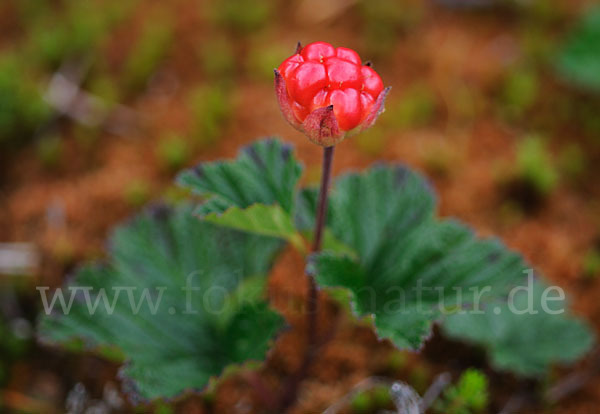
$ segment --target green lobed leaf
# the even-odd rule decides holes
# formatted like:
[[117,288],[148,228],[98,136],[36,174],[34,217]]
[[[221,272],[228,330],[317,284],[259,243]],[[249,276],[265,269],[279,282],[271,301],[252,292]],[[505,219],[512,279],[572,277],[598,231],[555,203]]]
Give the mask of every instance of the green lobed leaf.
[[557,57],[557,62],[556,66],[560,75],[568,81],[578,86],[600,92],[600,49],[597,44],[600,44],[600,6],[596,6],[585,12],[580,21],[573,30],[567,37],[565,44]]
[[197,194],[209,198],[209,202],[200,208],[199,214],[203,215],[214,212],[222,212],[231,206],[246,208],[256,203],[268,205],[279,204],[284,212],[291,215],[293,207],[297,183],[303,169],[293,155],[291,147],[276,139],[266,139],[257,141],[241,150],[236,160],[202,163],[195,167],[180,174],[177,180],[179,184],[190,189]]
[[522,282],[526,266],[519,255],[508,250],[496,239],[479,239],[465,226],[453,220],[441,220],[434,218],[435,199],[426,182],[418,175],[403,167],[377,166],[361,174],[350,174],[338,180],[331,193],[330,206],[331,230],[338,239],[357,252],[357,258],[327,252],[312,256],[308,269],[322,287],[333,288],[342,287],[349,291],[355,314],[373,318],[376,331],[380,337],[389,339],[400,348],[418,348],[430,332],[432,322],[456,308],[468,308],[477,303],[504,295],[511,286]]
[[279,205],[266,206],[262,204],[255,204],[245,209],[234,206],[229,208],[220,214],[215,212],[209,213],[204,216],[204,220],[222,226],[261,235],[285,239],[297,248],[301,252],[305,251],[304,241],[296,229],[291,219],[290,215],[283,211]]
[[[145,399],[176,396],[189,389],[200,389],[206,386],[211,377],[220,375],[230,364],[241,364],[248,360],[263,359],[271,341],[283,324],[282,317],[270,310],[264,299],[264,280],[282,243],[276,239],[242,233],[201,221],[192,215],[192,207],[185,205],[173,209],[159,208],[144,213],[117,229],[110,240],[108,264],[87,266],[81,269],[68,287],[76,292],[70,312],[62,312],[58,303],[53,314],[41,317],[39,333],[42,340],[56,344],[67,344],[82,338],[87,349],[100,350],[109,346],[118,348],[128,361],[121,373],[134,397]],[[103,305],[101,289],[105,290],[109,306]],[[65,302],[69,301],[71,291],[64,289]],[[96,301],[100,304],[92,314],[90,310]],[[141,301],[145,290],[147,300]],[[114,312],[109,310],[114,302]]]
[[[450,337],[482,346],[487,350],[492,365],[498,369],[511,371],[524,376],[532,376],[545,374],[553,363],[572,363],[590,350],[594,342],[592,331],[580,320],[568,314],[564,300],[545,300],[546,310],[542,305],[544,291],[549,287],[540,281],[527,287],[519,288],[510,307],[508,303],[490,304],[482,313],[458,313],[447,318],[442,325],[443,332]],[[551,292],[551,297],[555,297],[557,292]],[[565,312],[555,314],[548,312],[554,312]],[[522,313],[529,310],[533,313]]]

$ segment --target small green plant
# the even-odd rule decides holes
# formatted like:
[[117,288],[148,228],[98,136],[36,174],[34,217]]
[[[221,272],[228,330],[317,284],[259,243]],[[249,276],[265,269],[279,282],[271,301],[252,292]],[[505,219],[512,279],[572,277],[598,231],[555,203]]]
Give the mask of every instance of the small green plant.
[[115,22],[107,12],[111,8],[106,2],[66,0],[63,8],[57,9],[53,8],[51,12],[37,15],[30,23],[24,51],[29,61],[51,70],[55,69],[68,58],[91,56],[93,51],[99,48]]
[[206,146],[211,144],[219,137],[226,122],[230,118],[231,112],[231,99],[228,91],[222,87],[216,86],[200,86],[191,92],[188,102],[193,122],[192,131],[192,135],[195,141],[201,146]]
[[524,50],[524,54],[528,62],[534,65],[546,65],[551,64],[553,59],[556,54],[557,44],[556,40],[551,35],[548,30],[534,25],[526,25],[521,29],[520,41]]
[[36,150],[38,158],[44,167],[50,169],[56,168],[60,163],[63,151],[63,143],[60,135],[47,135],[41,137],[36,144]]
[[148,201],[150,197],[151,191],[149,183],[145,180],[141,179],[137,179],[128,183],[124,190],[123,196],[126,203],[133,207],[140,207]]
[[583,275],[587,278],[597,278],[600,274],[600,250],[596,248],[597,249],[590,249],[585,255],[583,259],[582,267]]
[[526,69],[518,68],[511,71],[507,76],[504,81],[501,92],[501,100],[502,106],[501,110],[504,115],[512,119],[522,117],[532,107],[536,100],[539,92],[539,82],[538,77],[534,71]]
[[38,86],[27,68],[23,66],[17,54],[3,52],[0,56],[0,146],[17,145],[31,138],[36,129],[50,117],[51,111],[43,100]]
[[147,20],[128,59],[125,64],[123,76],[125,86],[129,91],[136,92],[142,89],[146,86],[148,80],[155,72],[164,59],[173,40],[173,28],[171,19],[163,14],[159,17]]
[[268,0],[264,1],[258,0],[227,0],[229,1],[216,2],[215,17],[223,26],[227,27],[240,34],[247,34],[255,32],[264,27],[269,20],[272,10],[272,3]]
[[544,197],[551,193],[558,183],[559,177],[549,152],[544,141],[538,136],[528,136],[518,143],[517,150],[516,169],[517,179],[526,184],[530,189],[540,196]]
[[160,403],[156,405],[154,412],[154,414],[173,414],[175,413],[174,409],[170,407],[170,406],[163,403]]
[[289,46],[285,46],[280,44],[272,44],[270,38],[268,41],[264,40],[253,45],[246,62],[247,68],[247,72],[252,76],[265,81],[272,82],[273,72],[273,68],[277,67],[281,61],[281,57],[289,53]]
[[391,351],[387,361],[388,369],[393,372],[396,372],[406,367],[407,363],[407,356],[405,352],[397,351]]
[[233,76],[236,68],[236,55],[231,41],[226,36],[214,36],[209,40],[200,45],[199,54],[202,69],[205,75],[212,79],[227,79]]
[[399,36],[402,31],[416,24],[421,19],[423,12],[422,6],[418,1],[406,0],[397,1],[375,0],[362,0],[358,2],[358,10],[363,22],[363,30],[366,46],[376,57],[381,58],[388,56],[397,42]]
[[588,165],[588,161],[584,152],[579,145],[573,143],[568,145],[561,151],[558,162],[561,174],[573,180],[576,180],[584,174]]
[[102,99],[103,103],[110,108],[116,105],[121,99],[118,82],[105,73],[102,72],[91,78],[87,85],[86,90],[93,95]]
[[450,387],[445,391],[442,398],[435,403],[434,407],[434,411],[438,413],[449,414],[473,414],[482,413],[486,408],[488,404],[488,381],[486,376],[478,370],[472,369],[468,369],[461,376],[457,384]]
[[156,153],[162,167],[169,171],[173,171],[182,167],[187,161],[190,155],[190,149],[188,143],[181,137],[177,135],[169,135],[158,142]]
[[405,129],[423,126],[431,122],[435,114],[436,106],[436,98],[433,92],[425,84],[417,84],[406,89],[399,101],[390,103],[388,122],[392,127]]
[[353,396],[350,402],[350,406],[353,414],[361,414],[376,413],[393,405],[392,402],[388,386],[383,385],[379,385],[370,389],[358,392]]
[[[0,316],[0,386],[4,385],[9,378],[9,371],[13,361],[23,356],[29,347],[30,343],[29,334],[25,332],[19,334],[17,329],[13,329],[10,322]],[[0,399],[0,410],[2,407],[2,402]],[[28,324],[25,329],[30,330]]]
[[382,154],[385,150],[386,138],[386,132],[384,128],[377,126],[356,137],[355,143],[360,150],[364,153],[373,156],[378,156]]
[[72,128],[72,134],[75,139],[77,143],[79,148],[83,151],[85,155],[91,158],[94,154],[93,155],[93,151],[100,138],[101,132],[98,128],[94,127],[90,127],[82,125],[74,125]]
[[452,173],[454,165],[457,165],[457,155],[449,143],[443,141],[441,142],[433,142],[423,147],[422,150],[421,158],[428,172],[438,177],[447,177]]
[[427,389],[429,385],[431,380],[432,374],[429,367],[425,364],[419,363],[412,367],[409,374],[409,381],[411,385],[414,389],[420,393],[424,393]]

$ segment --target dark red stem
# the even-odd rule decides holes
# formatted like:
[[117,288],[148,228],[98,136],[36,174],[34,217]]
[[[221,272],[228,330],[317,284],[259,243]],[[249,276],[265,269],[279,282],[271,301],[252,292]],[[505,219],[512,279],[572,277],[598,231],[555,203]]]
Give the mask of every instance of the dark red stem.
[[[308,287],[307,304],[307,346],[303,360],[297,372],[290,378],[283,391],[279,412],[284,413],[293,405],[297,398],[300,384],[307,375],[310,367],[316,356],[319,345],[317,338],[318,293],[316,283],[312,275],[307,274]],[[311,251],[314,253],[321,251],[324,228],[326,222],[328,194],[331,178],[331,174],[334,151],[334,146],[324,148],[321,180],[319,196],[316,214],[314,236]]]

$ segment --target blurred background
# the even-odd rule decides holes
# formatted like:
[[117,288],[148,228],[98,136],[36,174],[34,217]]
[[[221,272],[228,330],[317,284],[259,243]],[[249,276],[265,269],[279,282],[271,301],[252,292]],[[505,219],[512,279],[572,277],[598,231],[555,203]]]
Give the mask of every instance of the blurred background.
[[[386,110],[374,128],[339,145],[334,172],[363,168],[380,159],[405,163],[427,174],[440,194],[440,214],[459,217],[485,235],[497,234],[570,294],[575,312],[587,318],[597,330],[600,325],[600,136],[600,3],[587,0],[173,0],[1,0],[0,13],[0,413],[134,412],[119,391],[117,364],[93,356],[45,348],[35,343],[35,317],[41,306],[36,286],[58,287],[81,261],[102,258],[104,241],[111,228],[152,200],[181,198],[181,191],[171,183],[175,172],[202,160],[234,156],[240,146],[266,135],[278,135],[293,143],[306,166],[305,184],[319,181],[320,150],[284,122],[273,93],[273,69],[295,50],[295,44],[321,40],[356,49],[365,60],[371,60],[386,84],[393,87]],[[434,374],[452,364],[453,351],[426,351],[419,355],[402,354],[368,336],[337,341],[310,384],[311,398],[298,412],[319,413],[362,378],[385,371],[419,389],[430,383]],[[146,407],[135,412],[229,413],[227,402],[239,400],[235,383],[206,397],[190,397],[170,406]],[[560,413],[593,413],[600,402],[600,378],[594,378],[575,396],[561,403]],[[508,380],[496,382],[491,393],[505,397],[518,387]]]

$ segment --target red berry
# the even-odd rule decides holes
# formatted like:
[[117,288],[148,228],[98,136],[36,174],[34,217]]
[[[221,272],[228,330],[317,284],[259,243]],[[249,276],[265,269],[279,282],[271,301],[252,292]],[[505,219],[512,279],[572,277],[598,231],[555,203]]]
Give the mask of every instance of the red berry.
[[327,58],[325,64],[326,65],[329,88],[334,89],[356,88],[360,90],[363,79],[359,65],[337,57]]
[[350,49],[342,47],[338,47],[336,50],[336,56],[356,64],[357,65],[361,65],[361,60],[358,54],[354,51]]
[[304,132],[313,140],[321,145],[330,146],[342,140],[347,132],[367,128],[373,124],[378,115],[383,109],[383,102],[388,90],[384,90],[383,82],[377,73],[370,67],[362,64],[359,55],[351,49],[341,47],[335,48],[326,42],[314,42],[303,48],[299,47],[298,52],[284,61],[276,71],[276,90],[281,110],[288,121],[297,128]]
[[339,124],[340,129],[347,131],[354,129],[360,123],[362,116],[362,107],[360,97],[360,93],[355,89],[350,88],[342,90],[335,90],[331,92],[330,101],[333,106],[334,113]]
[[335,56],[335,50],[333,46],[327,43],[323,42],[315,42],[308,45],[302,49],[301,55],[307,60],[318,61],[322,62],[324,58]]

